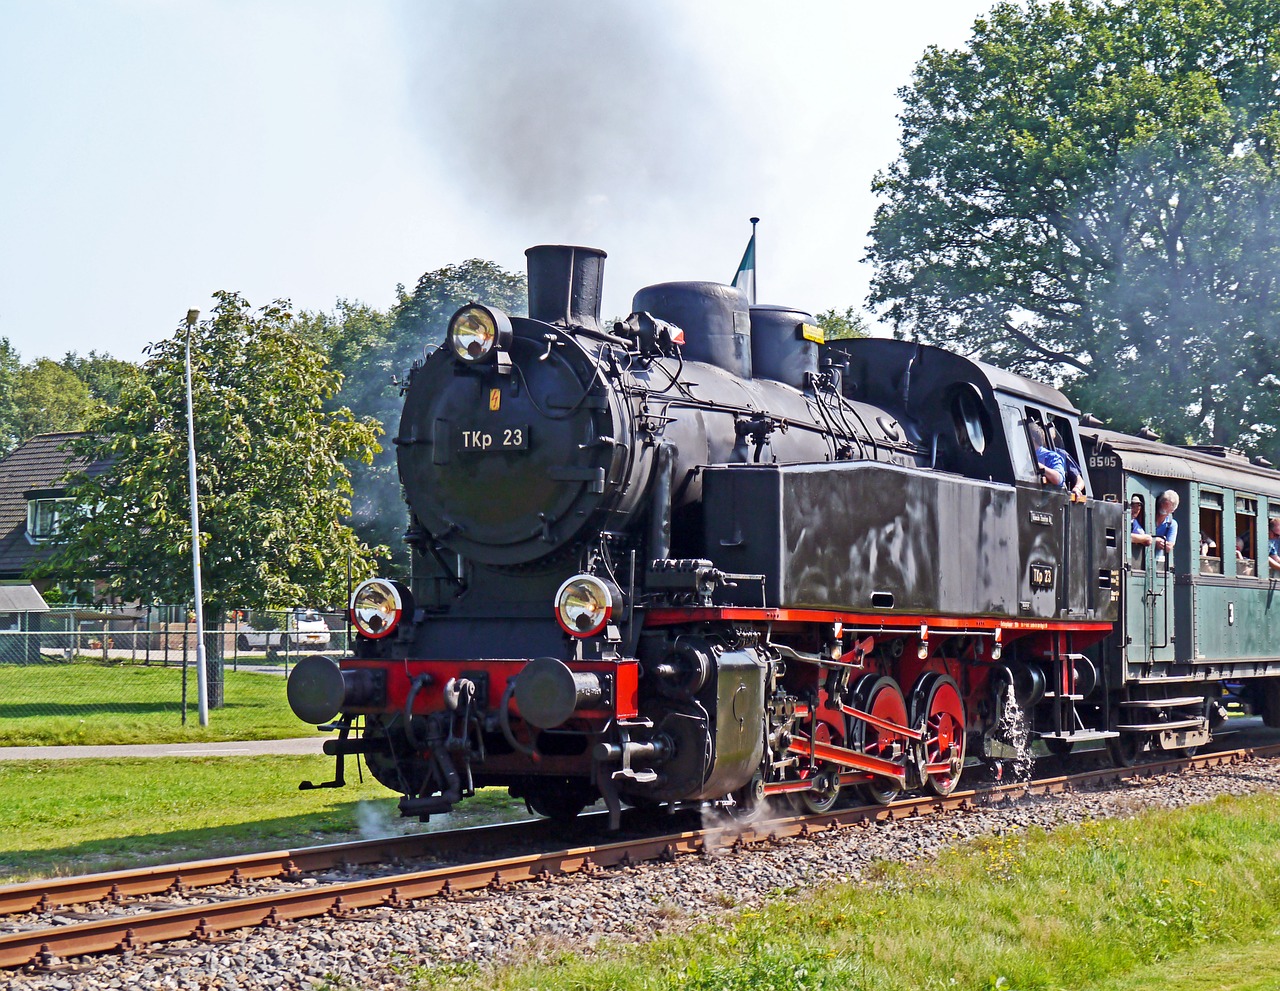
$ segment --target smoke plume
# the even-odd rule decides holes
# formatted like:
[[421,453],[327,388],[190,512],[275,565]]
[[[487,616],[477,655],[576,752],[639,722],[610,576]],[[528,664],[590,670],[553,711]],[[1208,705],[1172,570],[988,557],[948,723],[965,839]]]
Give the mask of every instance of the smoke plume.
[[664,3],[606,4],[550,0],[534,4],[444,3],[424,7],[418,16],[420,61],[414,86],[422,135],[453,178],[466,182],[482,206],[537,221],[558,220],[561,228],[589,234],[599,223],[629,208],[663,206],[664,190],[722,187],[734,177],[733,161],[747,152],[746,129],[738,125],[708,59],[698,50],[717,43],[716,37],[689,37],[679,10]]

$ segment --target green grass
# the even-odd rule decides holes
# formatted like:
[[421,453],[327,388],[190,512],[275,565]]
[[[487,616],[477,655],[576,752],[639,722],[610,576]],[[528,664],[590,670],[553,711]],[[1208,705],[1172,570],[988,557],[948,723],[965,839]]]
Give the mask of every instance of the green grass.
[[405,976],[410,988],[665,989],[686,988],[704,991],[887,991],[899,989],[1002,991],[1144,991],[1152,989],[1253,991],[1280,987],[1280,796],[1264,795],[1131,820],[1090,823],[1078,828],[977,842],[926,866],[879,864],[868,882],[778,898],[769,906],[634,947],[607,948],[590,957],[563,950],[551,964],[511,967],[492,972],[472,968],[416,969]]
[[[373,835],[427,828],[416,821],[399,819],[395,794],[366,776],[360,784],[353,762],[347,761],[348,785],[341,789],[298,790],[299,780],[325,781],[333,777],[333,758],[278,756],[159,759],[0,761],[0,881],[69,874],[333,842]],[[432,820],[431,827],[462,825],[524,815],[523,803],[515,803],[501,789],[485,789],[472,799],[462,815]]]
[[303,736],[316,731],[293,715],[286,702],[284,677],[277,674],[224,670],[224,707],[211,710],[208,728],[198,724],[196,671],[188,670],[187,724],[181,724],[182,668],[122,663],[51,663],[35,665],[0,665],[0,746],[129,744],[274,739]]
[[1271,938],[1249,943],[1233,943],[1223,947],[1197,947],[1182,955],[1149,967],[1142,968],[1099,985],[1097,991],[1216,991],[1275,991],[1280,985],[1280,939],[1273,933]]

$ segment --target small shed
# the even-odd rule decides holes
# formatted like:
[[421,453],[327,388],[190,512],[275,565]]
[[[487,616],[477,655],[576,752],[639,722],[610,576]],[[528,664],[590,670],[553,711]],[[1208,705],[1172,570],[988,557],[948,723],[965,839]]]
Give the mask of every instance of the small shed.
[[39,621],[32,618],[50,612],[47,604],[37,589],[31,584],[0,585],[0,663],[34,663],[40,661],[39,636]]

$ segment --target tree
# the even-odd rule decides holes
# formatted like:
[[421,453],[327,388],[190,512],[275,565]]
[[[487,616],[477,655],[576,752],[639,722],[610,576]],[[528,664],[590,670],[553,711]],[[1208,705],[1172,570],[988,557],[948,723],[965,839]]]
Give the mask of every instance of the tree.
[[[192,329],[192,357],[203,585],[207,626],[216,627],[228,606],[264,608],[286,604],[331,604],[345,601],[349,570],[357,581],[372,570],[372,553],[342,521],[349,513],[349,460],[368,462],[377,448],[377,426],[342,409],[326,410],[324,405],[339,389],[341,376],[328,367],[323,352],[295,334],[285,304],[277,301],[255,312],[235,293],[219,292],[213,317]],[[152,346],[139,379],[126,385],[122,400],[92,423],[94,434],[75,449],[108,466],[101,474],[81,476],[68,492],[84,510],[64,521],[58,549],[40,574],[62,578],[99,577],[107,594],[130,600],[186,603],[192,597],[188,500],[183,331]]]
[[0,457],[4,456],[19,442],[20,430],[17,399],[17,387],[21,366],[19,354],[6,337],[0,337]]
[[900,156],[873,184],[883,200],[876,213],[869,257],[876,267],[870,301],[886,308],[899,333],[948,344],[1021,371],[1056,376],[1073,400],[1127,430],[1151,423],[1172,442],[1207,441],[1275,451],[1280,420],[1280,185],[1276,157],[1280,131],[1280,5],[1268,0],[1031,0],[1025,7],[1003,2],[976,24],[967,49],[926,51],[902,97]]
[[138,377],[139,369],[135,364],[92,351],[85,357],[68,351],[61,363],[43,357],[25,366],[7,338],[0,338],[0,458],[18,444],[40,433],[83,430],[100,407],[117,403],[124,384]]
[[[401,403],[398,384],[412,365],[443,343],[449,317],[470,301],[483,301],[517,315],[526,313],[527,285],[525,276],[508,272],[493,262],[473,259],[422,274],[411,294],[398,287],[398,301],[387,314],[359,303],[340,301],[333,315],[305,313],[297,320],[301,334],[327,348],[333,365],[345,375],[342,399],[356,414],[377,420],[391,437],[398,431]],[[353,525],[367,543],[389,546],[395,567],[407,567],[408,555],[400,538],[407,522],[407,511],[400,491],[394,449],[387,443],[369,466],[359,466],[354,474]]]
[[94,398],[86,384],[74,374],[51,359],[41,358],[23,367],[18,374],[14,398],[17,409],[18,437],[21,442],[41,433],[83,430],[101,404]]
[[109,406],[116,404],[127,385],[137,380],[141,373],[139,366],[134,363],[92,350],[85,357],[71,350],[64,355],[61,366],[84,382],[93,398]]
[[819,325],[822,329],[826,341],[864,338],[868,336],[867,321],[863,313],[853,306],[849,306],[842,312],[838,312],[834,307],[815,315]]

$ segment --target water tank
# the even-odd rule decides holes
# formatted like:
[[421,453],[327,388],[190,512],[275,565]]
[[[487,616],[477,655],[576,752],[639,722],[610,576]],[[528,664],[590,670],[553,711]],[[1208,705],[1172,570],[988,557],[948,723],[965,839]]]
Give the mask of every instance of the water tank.
[[749,301],[742,291],[727,285],[710,282],[671,282],[645,287],[634,295],[632,307],[633,312],[648,312],[653,316],[677,325],[684,331],[685,341],[683,352],[686,359],[714,364],[744,379],[752,378],[751,322]]
[[750,308],[752,367],[755,377],[780,381],[801,390],[806,386],[806,373],[816,373],[818,369],[818,343],[806,338],[802,329],[806,325],[816,329],[817,322],[811,314],[787,307],[758,305]]

